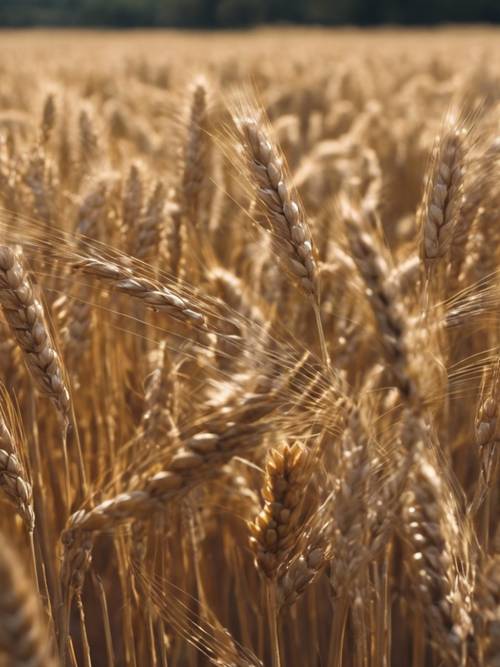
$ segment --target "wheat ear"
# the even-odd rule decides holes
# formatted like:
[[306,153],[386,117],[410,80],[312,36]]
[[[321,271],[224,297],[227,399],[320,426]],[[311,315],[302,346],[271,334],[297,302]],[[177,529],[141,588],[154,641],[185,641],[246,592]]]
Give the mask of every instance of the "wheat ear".
[[[60,415],[64,429],[64,454],[67,481],[69,485],[69,468],[67,454],[68,443],[75,443],[82,494],[86,488],[86,480],[85,471],[78,433],[62,361],[52,339],[46,320],[42,303],[36,296],[30,279],[21,260],[9,246],[0,246],[0,304],[13,335],[24,356],[25,362],[39,392],[51,400]],[[69,503],[69,487],[67,493]]]
[[191,223],[195,226],[199,223],[201,195],[210,170],[209,136],[207,130],[207,108],[208,86],[204,77],[200,76],[195,79],[193,86],[186,137],[182,153],[182,184],[183,208]]
[[[62,334],[65,356],[70,367],[78,368],[78,362],[89,349],[92,320],[91,289],[88,285],[78,286],[78,291],[74,299],[67,299],[66,310],[62,313],[65,322]],[[76,240],[77,248],[83,250],[91,239],[99,239],[99,223],[102,219],[107,200],[107,184],[105,180],[100,180],[84,197],[78,209],[77,215],[76,228],[77,235]]]
[[45,99],[42,112],[41,127],[41,139],[43,144],[47,144],[51,137],[56,121],[56,111],[55,96],[53,93],[49,93]]
[[286,570],[279,575],[277,583],[278,591],[278,603],[281,608],[294,604],[304,593],[311,584],[316,581],[332,558],[331,537],[329,533],[330,525],[328,521],[320,527],[316,527],[307,535],[304,548],[290,563]]
[[139,219],[139,223],[136,227],[136,232],[134,256],[142,260],[153,260],[157,257],[161,237],[166,199],[167,192],[162,182],[158,181],[147,203],[144,215]]
[[146,447],[158,446],[162,440],[171,439],[177,432],[175,421],[176,411],[176,380],[175,370],[169,357],[169,352],[165,341],[162,341],[159,346],[150,353],[151,372],[146,379],[145,386],[145,397],[144,408],[141,418],[140,429],[140,437]]
[[311,470],[311,454],[301,443],[296,443],[292,446],[286,445],[270,452],[266,463],[263,495],[264,499],[263,509],[254,521],[249,524],[250,542],[255,554],[255,564],[265,578],[266,598],[266,608],[271,638],[272,660],[273,667],[280,667],[281,663],[278,628],[278,614],[279,610],[277,577],[280,569],[288,565],[292,552],[303,533],[304,523],[303,509],[306,492]]
[[383,349],[397,385],[402,395],[411,400],[417,399],[417,389],[412,378],[410,356],[406,326],[407,317],[397,279],[391,272],[388,259],[381,245],[376,243],[373,234],[368,233],[369,225],[366,219],[367,213],[343,199],[341,207],[342,216],[353,258],[366,287],[366,295],[377,323],[382,339]]
[[99,150],[99,139],[89,109],[85,108],[80,111],[79,120],[80,156],[83,170],[87,169],[96,158]]
[[498,407],[499,399],[500,361],[498,359],[492,371],[486,371],[483,383],[483,392],[478,406],[475,423],[475,433],[476,443],[479,450],[480,468],[480,475],[470,507],[472,513],[477,512],[483,504],[482,530],[481,540],[484,550],[488,552],[488,546],[490,515],[489,498],[491,489],[494,484],[495,474],[498,458],[498,446],[499,438],[497,430]]
[[118,291],[143,303],[148,307],[156,311],[166,312],[173,318],[207,331],[207,324],[204,316],[195,305],[171,289],[158,284],[151,280],[137,275],[129,268],[114,262],[93,257],[81,260],[74,265],[77,270],[96,278]]
[[66,423],[69,419],[70,399],[62,363],[54,344],[45,321],[43,306],[36,296],[30,279],[20,259],[9,246],[0,246],[0,304],[14,337],[24,354],[25,362],[40,393],[52,401]]
[[137,164],[132,164],[130,168],[128,176],[124,185],[122,196],[122,231],[127,240],[127,245],[131,248],[134,243],[135,246],[135,233],[137,225],[141,218],[143,205],[144,193],[144,186],[140,166]]
[[425,268],[429,270],[433,262],[443,257],[449,250],[461,205],[464,175],[464,130],[459,122],[451,116],[447,120],[447,124],[441,136],[435,149],[421,213],[422,223],[421,254]]
[[56,663],[52,656],[50,644],[41,608],[33,584],[27,578],[26,574],[19,561],[19,556],[13,551],[3,534],[0,538],[0,648],[8,658],[8,664],[12,667],[55,667]]
[[435,649],[445,664],[462,664],[465,653],[467,637],[470,631],[470,620],[466,603],[467,593],[467,583],[456,565],[460,555],[460,533],[448,486],[432,459],[432,453],[421,442],[414,468],[410,475],[409,486],[403,502],[404,529],[412,549],[410,570],[418,600],[423,606]]
[[265,503],[259,515],[249,526],[251,537],[251,545],[255,554],[256,565],[266,577],[272,579],[276,577],[279,569],[285,562],[298,540],[298,533],[303,525],[301,519],[305,492],[310,474],[310,453],[302,444],[296,443],[292,446],[286,445],[270,452],[266,465],[263,495]]
[[257,222],[271,234],[272,246],[288,272],[306,295],[310,298],[313,305],[323,358],[326,365],[330,367],[330,359],[327,349],[319,308],[319,275],[311,233],[305,214],[298,198],[290,184],[283,160],[277,148],[271,141],[262,123],[258,122],[257,115],[245,117],[237,117],[235,122],[244,152],[249,181],[254,187],[258,212]]
[[5,421],[4,417],[0,413],[0,485],[14,502],[30,533],[34,530],[35,518],[33,508],[32,487],[26,471],[18,453],[19,449]]

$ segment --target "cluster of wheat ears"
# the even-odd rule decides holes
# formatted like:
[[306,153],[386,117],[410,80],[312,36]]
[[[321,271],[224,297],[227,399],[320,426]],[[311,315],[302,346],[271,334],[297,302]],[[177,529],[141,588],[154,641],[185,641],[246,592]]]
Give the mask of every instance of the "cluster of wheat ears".
[[500,549],[497,415],[500,401],[500,78],[498,33],[441,32],[430,35],[275,32],[226,36],[49,34],[2,35],[0,50],[0,664],[29,667],[111,665],[177,667],[203,665],[295,667],[500,666]]

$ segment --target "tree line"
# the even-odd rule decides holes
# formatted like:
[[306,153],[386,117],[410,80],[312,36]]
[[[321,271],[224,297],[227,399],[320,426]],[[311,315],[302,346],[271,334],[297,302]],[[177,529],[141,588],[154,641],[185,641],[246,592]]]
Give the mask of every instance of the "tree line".
[[500,22],[500,0],[420,0],[416,3],[405,0],[0,0],[0,26],[101,26],[128,27],[165,26],[191,28],[211,28],[242,27],[268,23],[293,23],[339,25],[351,24],[362,25],[400,24],[407,25],[427,25],[445,22]]

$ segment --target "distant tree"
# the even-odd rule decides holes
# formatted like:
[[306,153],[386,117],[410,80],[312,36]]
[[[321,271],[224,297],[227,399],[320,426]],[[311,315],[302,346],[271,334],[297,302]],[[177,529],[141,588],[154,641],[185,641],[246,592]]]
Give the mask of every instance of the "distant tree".
[[227,27],[232,26],[239,27],[251,25],[259,23],[266,19],[266,4],[265,0],[221,0],[217,3],[216,18],[217,22],[220,26]]
[[311,0],[307,3],[306,18],[309,22],[318,23],[324,23],[333,25],[356,22],[356,15],[358,11],[358,6],[364,0]]
[[265,2],[266,12],[265,20],[272,22],[301,22],[305,19],[307,0],[269,0],[266,4]]
[[157,5],[156,14],[157,24],[161,25],[179,27],[214,27],[214,23],[211,24],[202,19],[206,14],[206,2],[203,0],[158,0]]
[[103,24],[108,25],[114,25],[120,27],[125,27],[142,26],[151,24],[154,15],[151,3],[146,0],[104,0],[83,0],[81,3],[80,16],[83,23],[95,25]]

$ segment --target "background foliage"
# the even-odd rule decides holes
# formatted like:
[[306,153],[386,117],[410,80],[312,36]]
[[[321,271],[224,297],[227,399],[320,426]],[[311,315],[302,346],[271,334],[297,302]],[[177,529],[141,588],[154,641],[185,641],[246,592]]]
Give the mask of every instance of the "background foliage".
[[56,25],[74,25],[130,27],[153,26],[196,27],[210,28],[217,27],[241,27],[265,22],[320,23],[329,25],[348,24],[373,25],[387,23],[416,24],[432,24],[442,22],[500,22],[500,0],[421,0],[413,3],[406,0],[0,0],[0,26]]

